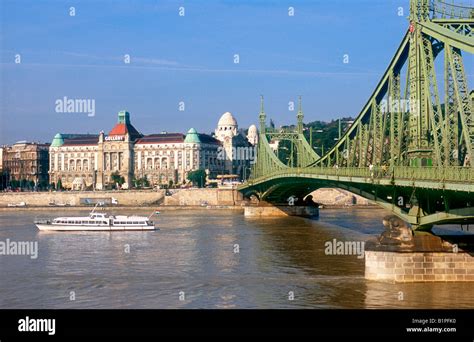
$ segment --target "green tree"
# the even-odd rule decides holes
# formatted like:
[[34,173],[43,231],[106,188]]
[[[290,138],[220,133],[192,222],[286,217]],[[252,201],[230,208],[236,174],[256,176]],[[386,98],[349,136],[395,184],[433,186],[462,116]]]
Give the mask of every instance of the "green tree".
[[198,170],[192,171],[188,173],[187,179],[192,182],[194,186],[197,186],[201,188],[206,184],[206,179],[207,175],[204,169],[199,169]]
[[62,190],[62,183],[61,179],[58,179],[58,181],[56,185],[56,190]]
[[26,179],[22,179],[20,182],[20,188],[23,189],[27,187],[29,183]]
[[174,184],[173,180],[169,180],[168,187],[168,188],[172,188],[173,184]]
[[145,187],[149,187],[149,182],[148,180],[145,176],[141,178],[133,178],[132,182],[134,187],[139,189]]
[[120,175],[118,171],[115,172],[111,174],[111,179],[114,185],[119,184],[117,185],[122,186],[125,182],[125,181],[124,177]]

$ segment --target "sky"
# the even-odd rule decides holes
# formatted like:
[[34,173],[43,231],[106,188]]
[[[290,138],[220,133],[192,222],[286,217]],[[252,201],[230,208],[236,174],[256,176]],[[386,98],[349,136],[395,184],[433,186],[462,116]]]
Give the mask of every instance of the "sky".
[[[302,96],[305,121],[328,120],[346,116],[357,116],[383,74],[407,30],[408,0],[315,0],[267,1],[259,0],[223,1],[203,0],[185,1],[79,0],[0,0],[0,96],[0,144],[10,144],[20,140],[50,142],[56,133],[97,133],[102,130],[108,132],[117,120],[117,111],[129,110],[133,125],[144,134],[167,132],[186,132],[192,127],[203,133],[213,132],[221,114],[230,110],[241,128],[257,122],[260,108],[260,95],[264,95],[267,117],[272,118],[277,126],[295,122],[296,111],[290,111],[288,103]],[[58,112],[57,101],[65,98],[95,100],[95,114]],[[294,7],[294,16],[289,16],[289,7]]]

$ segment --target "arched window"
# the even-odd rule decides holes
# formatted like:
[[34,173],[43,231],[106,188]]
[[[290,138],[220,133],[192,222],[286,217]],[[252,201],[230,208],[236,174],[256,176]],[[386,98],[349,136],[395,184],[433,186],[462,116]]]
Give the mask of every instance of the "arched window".
[[164,157],[161,160],[161,167],[164,169],[168,169],[168,158]]

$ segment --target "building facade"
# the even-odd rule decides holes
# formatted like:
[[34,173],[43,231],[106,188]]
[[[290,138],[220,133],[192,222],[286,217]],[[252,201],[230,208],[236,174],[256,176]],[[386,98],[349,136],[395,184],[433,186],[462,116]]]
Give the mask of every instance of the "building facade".
[[191,171],[204,168],[210,177],[212,177],[219,173],[223,168],[223,162],[217,159],[220,145],[219,141],[208,135],[197,133],[196,129],[191,128],[186,135],[175,133],[154,134],[143,137],[136,142],[134,150],[135,159],[134,162],[134,173],[140,177],[145,176],[148,180],[154,184],[167,184],[171,181],[175,184],[183,184],[186,180],[187,174]]
[[237,120],[234,117],[230,112],[226,112],[220,118],[216,129],[214,133],[216,139],[219,140],[222,146],[219,151],[219,159],[224,160],[224,170],[223,174],[234,175],[241,179],[246,178],[250,171],[251,166],[256,160],[256,145],[258,142],[258,135],[255,125],[250,126],[246,137],[241,133],[239,132]]
[[97,135],[89,135],[57,134],[54,138],[50,148],[50,182],[56,184],[60,183],[65,188],[77,190],[86,189],[104,189],[113,185],[115,175],[123,177],[124,181],[122,188],[131,188],[138,179],[146,179],[151,186],[175,184],[183,184],[187,182],[187,176],[190,171],[204,169],[211,177],[223,171],[224,163],[217,158],[221,143],[216,139],[208,135],[197,133],[195,129],[190,129],[186,135],[178,133],[168,133],[145,135],[139,133],[131,123],[129,112],[121,111],[118,115],[118,122],[108,134],[101,132]]
[[0,146],[0,174],[3,170],[3,152],[5,148],[6,147]]
[[6,189],[8,184],[9,179],[7,172],[6,173],[3,169],[3,152],[5,147],[1,146],[0,147],[0,191]]
[[45,144],[21,141],[13,145],[4,147],[1,149],[2,159],[2,174],[6,175],[7,181],[10,184],[15,181],[19,182],[18,186],[24,186],[27,181],[30,185],[44,187],[48,186],[48,178],[49,160],[48,156],[49,144]]

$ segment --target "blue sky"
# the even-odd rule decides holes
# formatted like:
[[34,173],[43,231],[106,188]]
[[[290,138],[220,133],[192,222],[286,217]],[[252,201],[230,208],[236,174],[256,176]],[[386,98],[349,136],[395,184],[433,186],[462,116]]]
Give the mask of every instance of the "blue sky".
[[[367,100],[396,50],[407,28],[408,0],[254,1],[152,1],[110,0],[78,1],[0,0],[1,30],[0,34],[1,60],[0,144],[14,142],[18,140],[51,141],[55,133],[94,133],[110,130],[116,121],[116,112],[127,109],[136,128],[146,134],[164,131],[185,133],[191,126],[204,133],[212,132],[221,114],[229,110],[235,115],[241,128],[257,122],[260,94],[264,94],[267,115],[278,125],[294,122],[296,113],[288,110],[288,102],[302,95],[306,121],[328,120],[342,116],[356,116]],[[95,99],[96,116],[90,117],[83,113],[56,113],[55,101],[65,96],[72,99]],[[131,64],[124,64],[124,54],[130,54]],[[180,5],[186,10],[184,18],[178,15]],[[349,54],[349,64],[343,64],[343,54]],[[398,16],[398,7],[404,7],[405,16]],[[178,110],[180,100],[185,102],[185,111]],[[295,16],[288,16],[289,6],[294,7]],[[240,64],[234,64],[234,54],[239,54]],[[76,16],[69,16],[70,6],[75,8]],[[21,64],[15,64],[16,54],[21,55]]]

